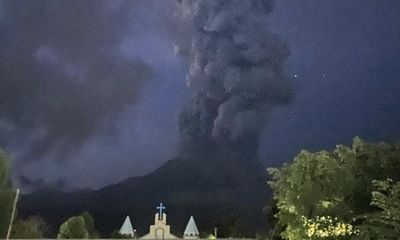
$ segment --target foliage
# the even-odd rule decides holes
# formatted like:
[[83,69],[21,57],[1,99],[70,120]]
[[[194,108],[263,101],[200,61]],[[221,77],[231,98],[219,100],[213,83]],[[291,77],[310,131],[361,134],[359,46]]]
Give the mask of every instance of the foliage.
[[79,215],[83,217],[85,222],[85,226],[88,232],[89,236],[89,238],[99,238],[100,234],[96,231],[95,226],[94,220],[91,214],[87,212],[83,212],[83,213]]
[[85,238],[89,238],[89,234],[86,228],[84,217],[80,216],[75,216],[70,218],[60,226],[59,233],[57,236],[58,239],[72,239],[77,238],[75,239]]
[[14,223],[11,237],[13,238],[24,239],[30,239],[34,238],[36,239],[41,238],[45,238],[45,235],[48,230],[48,228],[45,222],[42,218],[36,216],[32,216],[24,220],[18,220]]
[[72,217],[65,222],[60,226],[59,234],[58,234],[57,238],[92,238],[92,239],[101,237],[100,236],[100,234],[96,231],[95,226],[94,220],[90,213],[86,212],[84,212],[78,216],[76,216]]
[[377,211],[363,216],[364,223],[359,227],[360,231],[360,235],[358,239],[391,239],[395,240],[400,238],[400,180],[394,183],[392,179],[388,179],[384,181],[373,181],[374,190],[372,193],[372,201],[371,205],[377,207]]
[[[277,204],[278,212],[275,216],[278,220],[278,225],[283,229],[281,234],[283,238],[291,240],[306,239],[337,239],[337,236],[321,237],[307,235],[309,228],[305,222],[315,223],[324,216],[328,218],[337,219],[337,223],[332,223],[333,227],[339,224],[353,225],[356,216],[374,211],[374,206],[370,205],[372,199],[371,194],[373,188],[372,180],[383,180],[389,177],[395,180],[399,180],[400,164],[400,146],[394,146],[383,143],[375,144],[367,143],[356,137],[351,148],[339,144],[333,152],[323,151],[312,153],[303,150],[295,159],[293,163],[284,165],[281,169],[272,168],[267,170],[273,179],[268,182],[274,193],[274,199]],[[345,239],[350,238],[351,233],[342,238]]]
[[11,186],[9,179],[9,164],[8,157],[0,148],[0,238],[5,238],[7,234],[8,228],[10,221],[12,209],[13,202],[14,200],[15,194]]
[[303,224],[306,230],[306,236],[311,239],[323,238],[326,239],[330,238],[335,239],[346,239],[346,237],[358,234],[359,232],[355,230],[352,224],[342,222],[337,219],[330,216],[324,216],[320,217],[318,216],[314,219],[308,219],[303,216]]
[[269,227],[269,231],[263,234],[261,234],[256,238],[259,239],[264,239],[279,240],[283,239],[280,237],[282,230],[280,224],[277,224],[278,220],[275,216],[278,212],[277,206],[276,205],[276,201],[272,199],[264,208],[264,210],[266,214],[267,220],[267,224]]

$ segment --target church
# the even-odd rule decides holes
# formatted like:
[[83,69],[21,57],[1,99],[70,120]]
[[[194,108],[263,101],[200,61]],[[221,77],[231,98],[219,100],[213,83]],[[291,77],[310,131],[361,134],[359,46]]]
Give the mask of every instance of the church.
[[[166,207],[161,203],[156,209],[159,211],[155,214],[154,220],[154,224],[149,226],[149,232],[145,235],[141,237],[136,236],[136,230],[132,226],[129,216],[127,216],[119,232],[120,234],[128,236],[132,238],[136,238],[145,240],[150,239],[180,239],[179,237],[171,233],[171,227],[167,223],[167,215],[164,211]],[[194,219],[193,216],[191,216],[186,227],[184,232],[182,235],[183,239],[194,240],[199,239],[199,232]]]

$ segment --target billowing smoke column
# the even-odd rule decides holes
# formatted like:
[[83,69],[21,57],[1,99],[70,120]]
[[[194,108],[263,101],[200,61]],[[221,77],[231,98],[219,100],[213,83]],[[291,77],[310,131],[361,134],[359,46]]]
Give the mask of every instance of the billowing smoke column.
[[183,113],[180,120],[181,131],[191,139],[200,138],[206,138],[226,142],[237,142],[249,136],[258,139],[260,130],[264,125],[271,108],[276,105],[287,103],[293,95],[293,81],[285,76],[284,63],[289,54],[288,46],[280,37],[268,31],[268,16],[272,11],[274,0],[180,0],[179,5],[179,15],[182,26],[186,29],[184,37],[176,40],[178,53],[188,58],[190,66],[187,83],[194,93],[192,106]]

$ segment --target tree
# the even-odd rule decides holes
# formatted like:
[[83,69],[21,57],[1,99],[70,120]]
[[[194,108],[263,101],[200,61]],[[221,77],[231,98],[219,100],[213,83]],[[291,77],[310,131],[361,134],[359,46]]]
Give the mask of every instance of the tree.
[[59,234],[58,234],[57,238],[99,238],[100,234],[96,231],[95,227],[95,223],[93,218],[91,214],[87,212],[84,212],[77,216],[72,217],[65,222],[60,226]]
[[8,157],[0,148],[0,238],[6,238],[8,228],[10,221],[13,203],[15,195],[10,183],[9,176],[9,164]]
[[32,239],[45,238],[45,235],[48,229],[48,227],[44,220],[41,218],[36,216],[32,216],[24,220],[22,218],[21,220],[17,220],[14,224],[11,237],[13,238],[22,239],[26,238],[28,239]]
[[394,182],[391,178],[384,181],[374,181],[373,184],[374,190],[372,193],[372,200],[371,205],[379,209],[375,212],[367,214],[361,217],[363,220],[363,224],[359,228],[360,233],[358,239],[392,239],[394,240],[399,239],[400,233],[400,181]]
[[85,226],[88,232],[89,236],[89,238],[98,238],[100,234],[96,231],[95,226],[94,220],[91,214],[87,212],[83,212],[83,213],[79,215],[83,217],[85,222]]
[[[400,146],[383,143],[375,144],[368,144],[359,138],[355,138],[351,148],[339,144],[333,152],[323,151],[312,153],[302,150],[292,164],[286,164],[280,169],[272,168],[267,170],[273,179],[268,182],[274,193],[274,198],[279,212],[275,215],[278,219],[277,228],[283,228],[281,236],[286,239],[294,240],[303,239],[348,239],[354,234],[355,217],[376,210],[370,204],[372,199],[371,194],[373,187],[372,180],[382,180],[389,178],[399,181],[400,175]],[[315,231],[324,232],[321,236],[311,234]],[[322,229],[313,229],[313,226],[326,226]],[[341,227],[346,229],[346,234],[342,235]]]
[[71,239],[75,238],[78,239],[85,238],[89,238],[89,234],[86,228],[84,217],[80,216],[75,216],[70,218],[60,226],[59,232],[57,236],[58,239]]

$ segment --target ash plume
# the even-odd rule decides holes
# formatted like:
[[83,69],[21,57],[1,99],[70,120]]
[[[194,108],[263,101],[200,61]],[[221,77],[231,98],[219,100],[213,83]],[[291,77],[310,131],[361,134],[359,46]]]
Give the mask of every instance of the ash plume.
[[0,12],[0,93],[0,140],[2,145],[25,145],[23,156],[16,158],[16,171],[20,170],[24,161],[40,161],[51,153],[52,161],[62,160],[73,150],[78,148],[91,137],[106,129],[106,121],[110,122],[129,105],[138,102],[144,84],[150,77],[152,72],[149,66],[140,60],[127,59],[120,51],[120,44],[129,28],[129,20],[135,14],[133,1],[78,1],[58,0],[54,1],[2,0]]
[[180,23],[186,34],[178,34],[183,37],[176,40],[177,49],[178,53],[187,58],[190,64],[189,74],[187,76],[187,84],[193,92],[192,105],[183,112],[180,121],[180,127],[184,136],[190,139],[203,138],[226,142],[239,142],[248,136],[254,136],[257,140],[261,129],[264,125],[272,108],[277,105],[288,103],[293,95],[293,80],[287,77],[285,73],[285,61],[289,54],[288,48],[285,41],[268,30],[268,16],[273,9],[274,1],[270,0],[180,0],[178,15],[181,19]]

